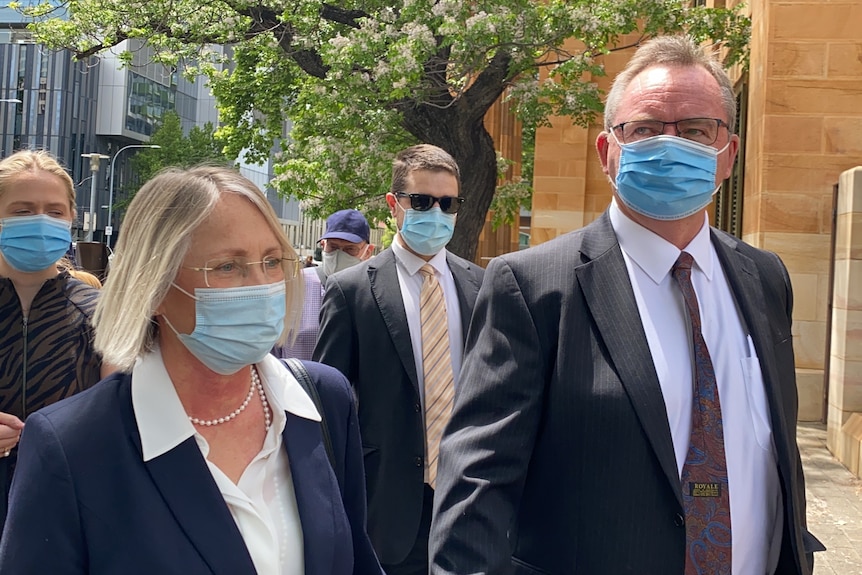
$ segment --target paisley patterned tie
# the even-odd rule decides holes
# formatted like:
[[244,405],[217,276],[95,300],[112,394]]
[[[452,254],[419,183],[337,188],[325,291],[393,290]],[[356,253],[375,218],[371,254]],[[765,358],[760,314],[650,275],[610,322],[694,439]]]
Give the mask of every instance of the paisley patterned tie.
[[682,252],[672,270],[673,276],[679,284],[691,322],[694,350],[695,370],[690,443],[681,477],[686,529],[686,546],[685,575],[731,575],[731,522],[727,471],[721,410],[714,368],[702,334],[698,301],[691,281],[692,255]]

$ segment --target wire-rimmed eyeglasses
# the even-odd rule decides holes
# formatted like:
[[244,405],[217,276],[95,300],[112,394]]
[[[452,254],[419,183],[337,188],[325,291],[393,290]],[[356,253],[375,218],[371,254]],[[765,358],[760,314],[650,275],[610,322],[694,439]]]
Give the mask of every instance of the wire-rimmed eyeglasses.
[[721,119],[713,118],[691,118],[669,122],[654,120],[640,120],[624,122],[612,127],[612,129],[621,143],[628,144],[664,134],[666,126],[674,126],[676,136],[706,145],[711,145],[717,140],[721,127],[729,128],[728,124]]
[[250,261],[240,257],[232,257],[207,260],[202,267],[183,266],[184,268],[204,273],[204,279],[207,287],[241,287],[245,280],[250,274],[254,266],[259,265],[265,278],[271,283],[283,280],[287,277],[296,277],[301,263],[298,259],[269,256],[259,261]]

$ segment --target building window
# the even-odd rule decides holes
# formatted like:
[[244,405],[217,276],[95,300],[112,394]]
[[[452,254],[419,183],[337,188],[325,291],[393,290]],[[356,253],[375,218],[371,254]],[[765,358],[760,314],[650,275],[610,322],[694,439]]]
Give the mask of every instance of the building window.
[[173,111],[176,106],[176,95],[175,88],[165,86],[154,81],[134,73],[130,73],[130,78],[128,86],[128,105],[125,124],[127,129],[146,136],[150,136],[166,111]]
[[47,100],[49,63],[48,57],[47,53],[42,53],[40,60],[38,96],[37,103],[38,101],[37,114],[41,115],[45,114]]

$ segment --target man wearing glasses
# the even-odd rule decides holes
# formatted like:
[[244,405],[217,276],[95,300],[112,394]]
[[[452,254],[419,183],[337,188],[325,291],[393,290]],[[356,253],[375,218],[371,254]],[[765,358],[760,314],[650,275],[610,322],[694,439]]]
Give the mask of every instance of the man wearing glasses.
[[356,209],[346,209],[335,212],[327,218],[325,233],[320,237],[323,265],[302,268],[302,278],[305,285],[302,316],[295,338],[281,346],[276,346],[272,352],[278,357],[311,360],[319,330],[319,316],[327,277],[337,272],[356,265],[370,258],[375,246],[370,243],[370,227],[364,215]]
[[797,393],[791,334],[792,292],[788,273],[779,258],[708,226],[707,206],[723,180],[728,177],[740,143],[733,131],[736,114],[733,87],[719,63],[686,37],[660,37],[644,43],[612,85],[605,107],[605,129],[596,140],[600,160],[614,190],[611,206],[595,223],[537,247],[493,260],[477,300],[461,375],[462,384],[441,449],[442,456],[431,541],[431,574],[809,575],[819,543],[806,530],[805,486],[796,440]]
[[391,247],[374,258],[328,278],[321,313],[320,332],[314,358],[341,370],[352,383],[358,396],[359,420],[365,457],[369,511],[368,530],[377,553],[388,575],[428,575],[428,542],[440,436],[450,414],[454,389],[458,385],[463,345],[467,327],[482,279],[483,269],[444,250],[454,231],[457,213],[465,199],[460,196],[460,170],[452,157],[441,148],[420,144],[399,152],[394,161],[391,187],[386,199],[398,229]]

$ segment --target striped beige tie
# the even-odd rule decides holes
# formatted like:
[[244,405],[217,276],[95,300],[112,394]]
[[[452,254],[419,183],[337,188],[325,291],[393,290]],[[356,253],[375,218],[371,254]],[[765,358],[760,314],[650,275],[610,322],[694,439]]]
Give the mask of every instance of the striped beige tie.
[[433,267],[429,264],[424,264],[420,270],[424,277],[420,295],[420,315],[422,342],[425,398],[425,414],[427,455],[429,478],[429,483],[433,488],[436,481],[439,444],[443,431],[451,413],[454,391],[448,331],[448,318],[442,289],[435,276]]

